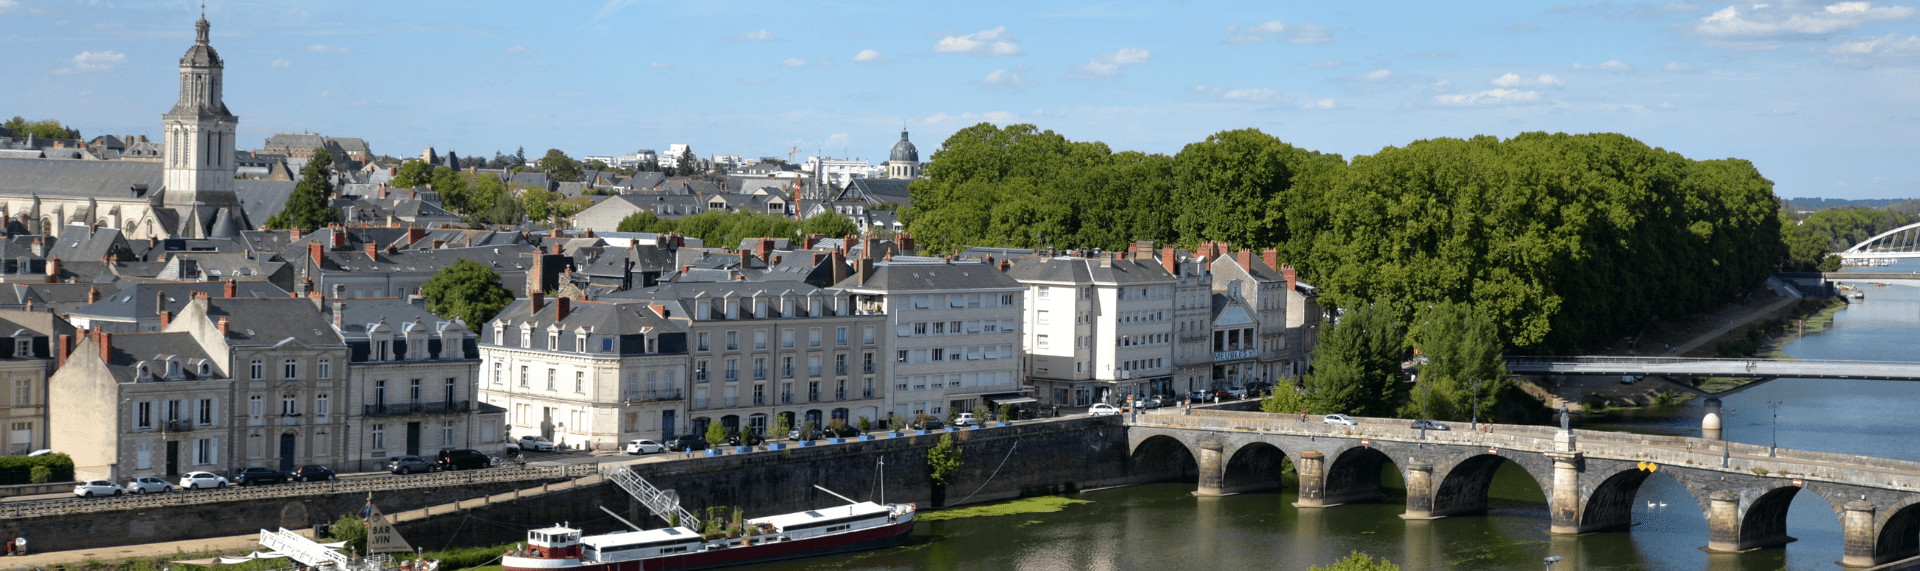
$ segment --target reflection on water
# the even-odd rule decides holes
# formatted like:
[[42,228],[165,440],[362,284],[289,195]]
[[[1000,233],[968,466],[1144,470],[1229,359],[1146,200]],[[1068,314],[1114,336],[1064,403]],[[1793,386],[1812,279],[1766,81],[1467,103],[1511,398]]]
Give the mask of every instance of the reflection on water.
[[[1565,558],[1555,570],[1714,570],[1835,569],[1843,547],[1835,511],[1815,494],[1798,494],[1790,506],[1788,532],[1800,540],[1785,547],[1734,555],[1704,553],[1708,533],[1700,504],[1671,478],[1657,472],[1640,488],[1631,530],[1572,537],[1549,536],[1545,499],[1537,483],[1510,463],[1495,475],[1488,514],[1427,521],[1402,521],[1404,492],[1390,489],[1388,503],[1296,510],[1292,489],[1208,499],[1193,497],[1193,483],[1163,483],[1079,494],[1094,502],[1051,513],[969,518],[920,524],[910,545],[897,549],[760,566],[754,569],[941,570],[955,569],[1044,571],[1192,569],[1210,571],[1249,569],[1300,569],[1329,563],[1355,550],[1388,559],[1408,570],[1502,569],[1537,571],[1548,554]],[[1920,459],[1920,448],[1909,434],[1912,403],[1920,402],[1920,383],[1783,379],[1724,399],[1725,439],[1763,445],[1774,435],[1765,401],[1782,400],[1777,437],[1783,447]],[[1800,358],[1920,361],[1913,339],[1920,338],[1920,288],[1871,288],[1864,303],[1839,312],[1833,329],[1795,341],[1785,351]],[[1678,435],[1698,435],[1699,401],[1614,417],[1598,427]],[[1920,262],[1907,261],[1878,271],[1916,272]],[[1396,467],[1388,466],[1390,487],[1399,485]]]

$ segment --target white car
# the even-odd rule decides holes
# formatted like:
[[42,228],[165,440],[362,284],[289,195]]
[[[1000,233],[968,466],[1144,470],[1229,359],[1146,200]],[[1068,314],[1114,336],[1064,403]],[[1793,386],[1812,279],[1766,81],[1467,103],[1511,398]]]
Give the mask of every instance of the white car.
[[960,413],[952,424],[955,426],[978,426],[980,423],[973,413]]
[[209,472],[197,471],[183,475],[178,485],[179,488],[190,490],[213,488],[224,488],[229,483],[227,479]]
[[82,481],[76,484],[74,492],[78,497],[112,496],[120,496],[125,490],[121,486],[106,480],[93,480],[89,481]]
[[545,452],[552,452],[555,448],[554,444],[549,440],[541,436],[530,435],[522,437],[517,441],[522,450],[531,450]]
[[1323,424],[1336,425],[1346,425],[1353,426],[1359,423],[1347,415],[1338,413],[1326,415],[1323,420]]
[[126,488],[129,491],[136,494],[159,493],[165,493],[173,490],[175,486],[171,483],[156,477],[147,476],[136,478],[130,481]]
[[636,439],[628,442],[624,448],[627,453],[636,455],[643,454],[651,454],[663,452],[667,450],[665,446],[654,441],[643,439]]
[[1112,405],[1104,403],[1099,403],[1091,406],[1088,410],[1088,416],[1104,416],[1121,415],[1120,409]]

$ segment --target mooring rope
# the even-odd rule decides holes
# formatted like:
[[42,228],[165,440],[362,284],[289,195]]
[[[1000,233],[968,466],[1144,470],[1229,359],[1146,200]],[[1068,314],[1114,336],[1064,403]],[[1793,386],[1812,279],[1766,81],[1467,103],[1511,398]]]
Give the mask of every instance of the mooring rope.
[[1010,458],[1013,453],[1017,450],[1018,440],[1016,440],[1010,449],[1008,454],[986,481],[982,483],[980,487],[959,502],[954,503],[964,503],[984,488],[997,474],[1004,466],[1004,465]]

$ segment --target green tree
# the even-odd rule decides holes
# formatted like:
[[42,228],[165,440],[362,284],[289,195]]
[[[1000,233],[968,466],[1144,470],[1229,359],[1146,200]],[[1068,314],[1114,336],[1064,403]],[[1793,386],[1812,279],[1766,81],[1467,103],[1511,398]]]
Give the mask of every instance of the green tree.
[[935,486],[944,486],[949,484],[953,476],[962,464],[961,451],[955,443],[952,433],[947,433],[942,435],[940,439],[933,447],[929,448],[927,455],[930,479]]
[[440,167],[432,170],[431,183],[432,190],[439,194],[443,205],[451,207],[456,204],[464,206],[471,200],[471,193],[468,188],[471,175],[449,167]]
[[807,219],[803,221],[799,230],[801,234],[812,235],[816,234],[829,237],[841,237],[858,234],[859,230],[857,226],[845,216],[832,212],[827,212]]
[[660,220],[653,212],[642,210],[623,218],[618,224],[616,230],[620,232],[652,232],[654,227]]
[[554,180],[561,182],[578,182],[581,172],[581,166],[579,162],[573,159],[558,149],[550,149],[538,162],[539,168],[549,171]]
[[328,534],[335,541],[347,541],[346,547],[350,552],[365,554],[367,530],[365,522],[359,519],[356,515],[349,514],[340,516],[330,527]]
[[1308,571],[1400,571],[1399,567],[1383,558],[1378,560],[1360,552],[1354,551],[1346,558],[1324,567],[1320,566],[1311,567]]
[[[1479,418],[1491,421],[1492,396],[1503,394],[1510,385],[1503,358],[1505,348],[1497,327],[1487,312],[1475,310],[1470,304],[1447,301],[1435,305],[1421,314],[1419,322],[1412,328],[1411,337],[1427,362],[1418,369],[1417,384],[1410,392],[1410,400],[1400,413],[1402,417],[1420,417],[1424,411],[1426,418],[1463,421],[1476,417],[1474,406],[1479,405]],[[1472,382],[1481,381],[1477,394],[1478,400]]]
[[724,444],[729,436],[725,426],[721,423],[717,422],[713,422],[708,425],[704,438],[710,448],[717,448]]
[[1174,176],[1178,182],[1172,202],[1183,206],[1172,222],[1181,242],[1220,241],[1245,247],[1283,242],[1289,237],[1283,220],[1270,219],[1268,205],[1274,201],[1286,202],[1292,200],[1294,180],[1304,164],[1318,154],[1297,149],[1253,128],[1218,133],[1201,142],[1188,145],[1174,158]]
[[811,441],[815,439],[817,430],[816,423],[812,420],[807,420],[802,423],[799,433],[799,440],[806,441]]
[[789,433],[793,431],[790,415],[783,414],[776,415],[776,419],[773,434],[771,440],[784,439],[789,437]]
[[499,276],[489,266],[461,258],[432,277],[422,288],[428,310],[443,318],[460,320],[471,330],[476,331],[514,301],[514,294],[501,285]]
[[410,159],[402,163],[389,183],[392,188],[410,188],[425,185],[430,183],[434,174],[434,169],[427,162],[416,159]]
[[29,121],[20,116],[16,116],[0,126],[13,131],[18,138],[24,139],[30,135],[39,139],[82,139],[79,130],[63,126],[57,119],[47,119],[39,121]]
[[871,419],[866,416],[859,416],[857,427],[859,432],[863,434],[870,432],[873,427]]
[[335,190],[330,180],[332,159],[329,153],[320,149],[315,149],[313,156],[302,172],[302,179],[291,192],[282,211],[268,219],[266,226],[272,229],[300,228],[304,232],[310,232],[339,220],[338,210],[328,206]]
[[611,168],[605,163],[597,159],[586,161],[581,165],[583,169],[595,171],[606,171]]
[[1405,331],[1390,308],[1382,304],[1369,304],[1346,310],[1331,331],[1323,333],[1313,353],[1314,371],[1305,378],[1305,383],[1312,391],[1310,409],[1330,413],[1337,412],[1365,416],[1386,416],[1392,414],[1398,399],[1400,362],[1405,353]]
[[1325,414],[1315,409],[1315,404],[1308,394],[1297,389],[1289,383],[1282,383],[1261,401],[1261,410],[1266,413],[1283,414],[1299,414],[1303,412],[1310,414]]

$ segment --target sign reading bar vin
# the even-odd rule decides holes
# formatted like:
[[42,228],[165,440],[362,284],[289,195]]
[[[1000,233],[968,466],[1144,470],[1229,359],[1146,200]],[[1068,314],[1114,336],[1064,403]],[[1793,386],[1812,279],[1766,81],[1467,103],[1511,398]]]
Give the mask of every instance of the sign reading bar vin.
[[367,553],[413,552],[413,548],[398,534],[394,527],[377,508],[369,506],[370,516],[366,523],[367,531]]

